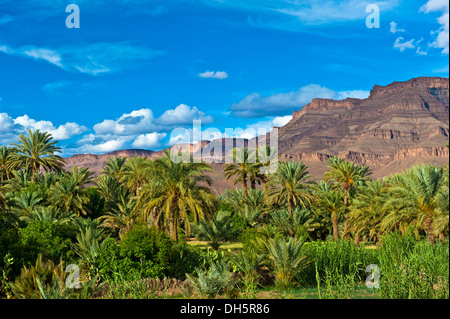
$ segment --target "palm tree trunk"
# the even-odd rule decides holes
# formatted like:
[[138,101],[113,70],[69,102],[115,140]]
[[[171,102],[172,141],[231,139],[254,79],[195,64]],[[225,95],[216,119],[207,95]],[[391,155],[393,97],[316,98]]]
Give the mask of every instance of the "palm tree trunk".
[[169,234],[171,239],[175,241],[177,241],[177,234],[176,227],[175,223],[176,223],[175,219],[175,215],[173,207],[170,211],[169,220]]
[[245,195],[245,199],[248,199],[248,193],[247,180],[245,177],[242,182],[244,197]]
[[427,239],[429,243],[434,245],[435,241],[435,237],[433,229],[433,221],[431,217],[428,217],[425,221],[425,230],[427,237]]
[[335,241],[338,241],[339,239],[339,232],[338,219],[338,215],[334,212],[333,211],[331,218],[332,216],[333,232],[333,236]]
[[344,204],[347,208],[348,204],[348,190],[347,188],[343,188],[344,194]]
[[293,207],[294,205],[291,197],[288,202],[288,206],[290,215],[293,216]]

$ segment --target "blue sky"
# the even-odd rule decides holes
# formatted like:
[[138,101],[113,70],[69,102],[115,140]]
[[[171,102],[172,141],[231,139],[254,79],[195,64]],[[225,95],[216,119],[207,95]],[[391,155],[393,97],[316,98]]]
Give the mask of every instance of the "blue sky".
[[[241,137],[252,137],[252,128],[280,126],[289,121],[291,113],[317,97],[343,99],[347,97],[366,98],[374,84],[383,85],[420,76],[448,76],[449,72],[449,9],[447,1],[435,0],[334,1],[290,0],[163,0],[144,1],[130,0],[0,0],[0,144],[9,144],[28,129],[49,131],[60,143],[66,156],[78,153],[103,153],[126,148],[163,149],[186,137],[180,130],[174,133],[173,128],[192,128],[192,120],[202,120],[202,130],[212,126],[224,133],[226,128],[242,128]],[[66,28],[66,6],[72,3],[80,7],[80,28]],[[380,28],[366,28],[366,6],[375,3],[380,9]]]

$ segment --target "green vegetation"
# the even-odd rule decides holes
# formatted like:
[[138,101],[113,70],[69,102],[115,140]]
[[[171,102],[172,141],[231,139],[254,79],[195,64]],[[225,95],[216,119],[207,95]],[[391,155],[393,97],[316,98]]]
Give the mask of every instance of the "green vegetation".
[[[239,188],[215,196],[211,189],[210,166],[204,163],[174,163],[169,154],[154,161],[144,158],[110,158],[99,176],[84,168],[64,169],[64,160],[56,154],[61,150],[49,134],[29,131],[27,136],[21,135],[18,143],[0,147],[0,298],[143,298],[338,298],[413,298],[428,299],[449,298],[449,201],[449,168],[430,165],[416,166],[405,172],[376,180],[370,178],[370,169],[337,157],[331,158],[323,180],[316,182],[303,162],[280,162],[274,174],[262,174],[274,152],[269,147],[254,151],[234,149],[232,154],[238,163],[225,165],[225,177],[233,180]],[[68,287],[66,281],[69,275],[79,281],[77,287]],[[67,271],[69,265],[76,265],[79,273]],[[369,269],[380,270],[370,274]]]

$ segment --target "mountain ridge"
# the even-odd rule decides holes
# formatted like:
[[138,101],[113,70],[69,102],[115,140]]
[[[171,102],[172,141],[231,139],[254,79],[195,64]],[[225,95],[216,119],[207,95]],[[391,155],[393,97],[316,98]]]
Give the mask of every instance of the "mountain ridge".
[[[440,77],[420,77],[401,82],[397,81],[385,86],[375,85],[366,99],[349,98],[342,100],[337,100],[317,98],[293,113],[292,120],[284,126],[278,129],[280,160],[303,160],[310,168],[310,173],[317,178],[321,177],[326,168],[325,162],[332,156],[340,156],[361,165],[369,166],[374,172],[374,177],[381,177],[404,170],[416,164],[427,163],[442,165],[448,162],[449,151],[445,145],[449,136],[449,79]],[[66,158],[66,167],[69,168],[75,165],[92,169],[97,173],[107,159],[115,156],[124,157],[143,156],[154,159],[164,154],[165,149],[157,152],[144,150],[122,150],[103,155],[81,154]],[[199,144],[190,145],[192,152],[204,151],[208,153],[218,143],[223,146],[223,138],[209,142],[204,140]],[[215,179],[221,189],[234,186],[224,179],[221,164],[213,164],[219,171]],[[245,145],[253,141],[259,144],[269,142],[270,134],[250,140],[244,140]],[[209,157],[217,163],[221,158]]]

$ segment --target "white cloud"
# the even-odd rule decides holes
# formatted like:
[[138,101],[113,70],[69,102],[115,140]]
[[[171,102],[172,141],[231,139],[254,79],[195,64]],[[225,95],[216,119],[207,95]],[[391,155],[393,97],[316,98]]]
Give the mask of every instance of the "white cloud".
[[393,33],[402,32],[406,32],[406,30],[402,29],[397,29],[397,25],[399,25],[394,21],[393,20],[390,24],[390,32]]
[[414,43],[415,39],[407,40],[409,41],[403,41],[406,40],[402,37],[398,37],[395,42],[394,44],[394,48],[398,49],[400,52],[404,52],[406,48],[407,49],[414,49],[415,47]]
[[31,118],[27,115],[20,116],[14,119],[6,113],[0,113],[0,141],[5,144],[8,140],[8,144],[16,140],[19,134],[25,134],[29,128],[31,131],[39,130],[43,132],[48,132],[56,140],[68,140],[75,136],[83,134],[87,129],[87,128],[76,123],[70,122],[56,127],[52,122],[43,120],[39,121]]
[[315,84],[310,84],[299,89],[299,90],[286,93],[280,93],[267,96],[262,96],[258,93],[250,94],[239,102],[232,105],[229,110],[232,116],[247,118],[252,118],[276,115],[293,111],[311,102],[312,99],[317,98],[344,99],[348,97],[361,98],[367,98],[370,92],[361,90],[349,91],[342,91],[338,92]]
[[287,115],[289,116],[277,117],[276,117],[272,120],[273,126],[278,127],[282,127],[288,123],[292,120],[292,115]]
[[184,104],[178,106],[173,110],[167,110],[157,119],[157,123],[164,126],[171,125],[187,125],[191,124],[195,120],[201,120],[203,124],[207,124],[211,123],[214,119],[210,116],[206,116],[204,112],[199,111],[197,107],[190,107]]
[[106,120],[94,126],[94,130],[97,135],[105,135],[109,134],[116,135],[126,135],[141,134],[150,132],[154,127],[153,123],[154,119],[153,113],[151,109],[142,109],[136,110],[128,114],[124,114],[116,120]]
[[12,127],[14,124],[14,120],[6,113],[0,113],[0,137],[2,133],[8,133],[11,131]]
[[138,148],[152,148],[159,147],[162,140],[166,137],[166,133],[157,133],[155,132],[153,133],[138,135],[132,144],[133,147]]
[[205,72],[199,74],[200,77],[205,78],[222,79],[226,79],[228,78],[228,74],[226,72],[222,71],[209,71],[209,70]]
[[125,69],[130,68],[137,67],[138,62],[147,61],[163,54],[165,52],[153,50],[143,47],[138,43],[129,41],[114,43],[96,43],[83,46],[67,46],[56,49],[45,48],[31,45],[15,48],[5,45],[0,45],[0,51],[7,54],[42,60],[47,62],[69,72],[78,72],[94,76],[114,72],[119,72]]
[[97,135],[104,135],[108,134],[117,135],[134,135],[145,134],[155,132],[162,132],[170,130],[178,126],[183,126],[192,125],[194,120],[201,120],[204,125],[212,122],[213,118],[207,115],[196,107],[190,107],[184,104],[181,104],[174,109],[165,111],[159,118],[155,118],[151,109],[142,109],[134,111],[128,114],[124,114],[116,120],[111,120],[109,119],[95,125],[94,130]]
[[436,20],[440,26],[440,28],[431,32],[432,35],[436,35],[434,41],[428,46],[441,49],[443,54],[449,54],[449,4],[448,0],[430,0],[420,8],[420,12],[428,13],[433,12],[440,12],[443,14]]
[[52,135],[55,140],[68,140],[74,136],[79,135],[87,131],[87,128],[76,123],[71,122],[55,127],[52,122],[48,121],[37,121],[31,118],[27,115],[17,117],[14,121],[15,126],[21,127],[23,132],[31,128],[32,131],[39,130],[42,132],[47,132]]

